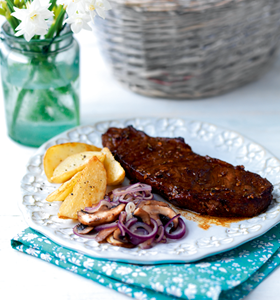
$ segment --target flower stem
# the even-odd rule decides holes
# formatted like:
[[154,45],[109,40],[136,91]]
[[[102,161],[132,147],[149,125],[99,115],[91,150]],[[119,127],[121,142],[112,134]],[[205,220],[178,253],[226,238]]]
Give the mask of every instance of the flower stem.
[[24,98],[27,92],[27,90],[26,89],[22,89],[19,93],[17,98],[15,108],[13,114],[11,126],[11,130],[12,136],[15,136],[16,126],[16,124],[19,114],[22,104]]
[[65,10],[60,5],[60,11],[56,20],[51,26],[48,32],[45,36],[46,39],[52,38],[54,35],[56,31],[57,35],[59,35],[59,34],[62,29],[62,25],[65,13]]

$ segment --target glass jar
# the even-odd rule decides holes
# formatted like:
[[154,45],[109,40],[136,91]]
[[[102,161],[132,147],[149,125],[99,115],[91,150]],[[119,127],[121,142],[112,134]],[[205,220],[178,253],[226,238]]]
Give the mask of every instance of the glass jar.
[[30,146],[37,147],[54,136],[79,124],[79,46],[69,28],[64,29],[58,37],[53,40],[49,39],[39,39],[28,42],[22,38],[15,37],[7,22],[2,26],[1,63],[1,72],[7,127],[9,136],[14,140],[22,144]]

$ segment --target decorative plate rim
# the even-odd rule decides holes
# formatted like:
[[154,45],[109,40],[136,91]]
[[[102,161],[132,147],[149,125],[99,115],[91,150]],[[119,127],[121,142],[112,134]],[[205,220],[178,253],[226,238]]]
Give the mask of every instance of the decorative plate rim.
[[[191,262],[235,248],[263,234],[280,222],[280,174],[280,161],[262,146],[234,131],[208,123],[184,118],[133,118],[129,119],[118,119],[98,122],[73,128],[58,135],[42,145],[30,158],[27,164],[27,170],[21,181],[22,196],[18,204],[26,223],[32,228],[45,235],[58,244],[96,258],[130,263],[145,264],[182,263]],[[112,246],[108,244],[99,244],[94,241],[76,237],[71,230],[76,223],[71,220],[61,220],[56,216],[59,206],[58,202],[51,205],[45,201],[46,195],[53,191],[58,185],[48,183],[44,174],[42,162],[45,150],[52,145],[68,141],[76,141],[100,145],[100,136],[108,127],[115,126],[125,127],[129,124],[133,125],[138,129],[146,131],[149,135],[174,137],[179,135],[193,140],[187,143],[201,144],[206,143],[212,146],[208,149],[213,149],[221,154],[226,155],[234,154],[233,158],[239,162],[258,169],[254,171],[264,177],[270,176],[269,180],[274,184],[274,198],[273,202],[267,211],[253,218],[231,224],[230,228],[218,226],[211,226],[209,230],[204,232],[193,222],[185,219],[190,233],[182,240],[160,245],[146,250],[136,249],[128,249]],[[188,236],[194,234],[202,234],[202,237],[195,240],[188,241]]]

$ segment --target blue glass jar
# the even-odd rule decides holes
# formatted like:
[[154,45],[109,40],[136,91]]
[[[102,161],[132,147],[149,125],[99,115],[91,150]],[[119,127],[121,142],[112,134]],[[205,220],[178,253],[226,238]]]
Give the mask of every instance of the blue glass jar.
[[7,126],[9,136],[14,140],[22,144],[30,146],[37,147],[54,136],[79,124],[79,46],[72,33],[68,27],[58,37],[53,40],[45,40],[39,39],[28,42],[21,38],[15,37],[7,22],[2,27],[1,60],[1,74]]

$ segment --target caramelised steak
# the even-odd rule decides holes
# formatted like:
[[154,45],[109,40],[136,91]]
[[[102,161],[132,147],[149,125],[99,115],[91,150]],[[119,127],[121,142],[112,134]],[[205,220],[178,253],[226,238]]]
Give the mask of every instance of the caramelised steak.
[[228,217],[251,217],[260,213],[266,209],[271,202],[273,186],[269,181],[254,173],[244,170],[243,166],[234,166],[226,162],[207,156],[201,156],[193,152],[190,146],[185,143],[183,138],[156,138],[150,137],[143,132],[135,129],[131,126],[122,129],[116,128],[109,128],[107,132],[102,135],[102,140],[103,146],[108,147],[124,168],[127,176],[134,182],[140,182],[148,184],[152,186],[154,191],[162,196],[171,203],[179,207],[188,209],[199,213],[213,216]]

